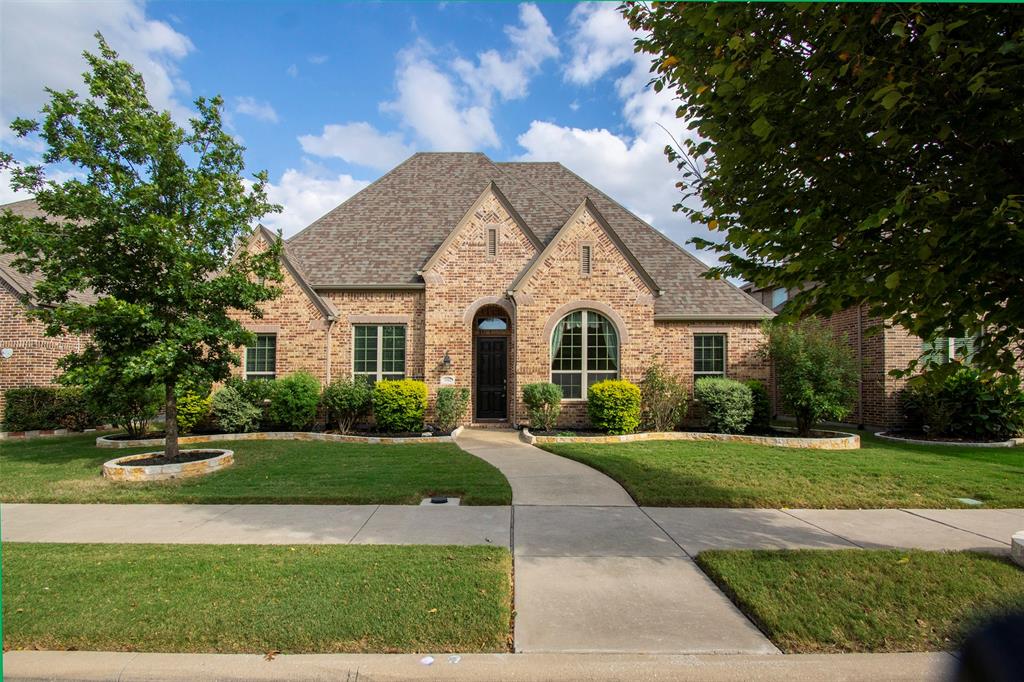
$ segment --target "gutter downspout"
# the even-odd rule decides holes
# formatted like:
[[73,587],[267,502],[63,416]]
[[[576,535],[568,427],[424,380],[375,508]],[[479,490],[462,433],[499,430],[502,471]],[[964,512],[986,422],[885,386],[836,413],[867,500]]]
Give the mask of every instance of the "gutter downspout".
[[327,319],[325,345],[325,370],[326,384],[330,385],[332,381],[332,363],[331,358],[332,352],[332,333],[333,327],[336,322],[336,318],[329,317]]
[[514,428],[518,428],[518,369],[517,365],[518,361],[518,307],[513,290],[506,292],[513,308],[512,331],[510,338],[511,345],[513,346],[512,365],[509,372],[513,384],[512,388],[511,405],[509,423]]
[[858,429],[863,429],[865,424],[864,409],[864,376],[863,353],[863,303],[858,304],[857,333],[858,344],[857,347],[858,369],[858,418],[859,420]]

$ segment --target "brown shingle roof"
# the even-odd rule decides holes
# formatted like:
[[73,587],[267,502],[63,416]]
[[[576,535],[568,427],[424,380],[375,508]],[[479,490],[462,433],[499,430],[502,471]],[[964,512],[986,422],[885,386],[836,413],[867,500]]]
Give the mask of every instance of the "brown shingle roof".
[[[12,264],[16,257],[13,253],[0,252],[0,278],[4,281],[20,296],[27,297],[30,302],[35,302],[34,290],[36,283],[42,279],[42,273],[36,271],[26,274],[16,269]],[[9,210],[16,215],[29,218],[46,216],[34,199],[29,199],[0,205],[0,212]],[[72,292],[69,298],[73,301],[88,304],[95,302],[97,297],[91,292]]]
[[664,292],[656,301],[656,315],[662,318],[770,317],[773,313],[726,281],[709,281],[700,276],[707,268],[701,261],[559,163],[494,162],[480,153],[418,153],[287,241],[289,251],[317,289],[359,286],[422,285],[422,278],[417,274],[489,183],[493,181],[542,243],[547,244],[585,198],[590,198],[608,223]]

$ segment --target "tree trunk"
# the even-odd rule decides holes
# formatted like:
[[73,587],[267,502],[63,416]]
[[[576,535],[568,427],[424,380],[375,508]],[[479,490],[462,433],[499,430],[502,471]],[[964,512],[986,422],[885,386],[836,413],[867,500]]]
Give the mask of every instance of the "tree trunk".
[[810,419],[805,416],[798,415],[797,416],[797,435],[800,437],[810,437],[812,424]]
[[165,432],[166,436],[165,441],[165,456],[169,458],[175,457],[179,454],[178,433],[178,426],[176,420],[176,394],[174,382],[169,382],[165,384]]

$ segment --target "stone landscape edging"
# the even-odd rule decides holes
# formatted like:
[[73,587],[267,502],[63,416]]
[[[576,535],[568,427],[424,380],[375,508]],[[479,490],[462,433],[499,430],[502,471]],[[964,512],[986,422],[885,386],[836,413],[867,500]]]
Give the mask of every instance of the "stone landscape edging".
[[218,471],[233,464],[233,451],[220,449],[199,449],[197,450],[182,450],[181,453],[200,452],[218,453],[209,458],[186,463],[132,466],[129,462],[162,454],[161,452],[151,452],[119,457],[104,463],[102,471],[104,478],[115,481],[157,481],[200,476]]
[[887,431],[885,432],[879,432],[874,435],[885,440],[909,444],[923,445],[961,446],[968,447],[997,448],[1010,448],[1024,445],[1024,438],[1011,438],[1004,441],[992,442],[946,441],[933,440],[913,439],[896,436]]
[[699,432],[648,432],[620,435],[582,436],[535,436],[525,426],[520,432],[520,439],[531,445],[562,443],[597,443],[601,444],[643,441],[667,441],[671,440],[690,441],[711,441],[734,442],[775,447],[830,450],[852,450],[860,448],[860,435],[837,431],[820,430],[813,433],[820,434],[835,434],[827,437],[807,438],[780,436],[761,436],[742,434],[730,434]]
[[20,431],[0,431],[0,440],[23,440],[44,437],[52,437],[72,435],[97,431],[108,431],[112,428],[108,426],[104,426],[80,431],[75,431],[63,428]]
[[[334,434],[311,432],[294,432],[290,431],[272,432],[254,432],[227,434],[209,434],[180,436],[178,442],[182,445],[207,442],[230,441],[290,440],[382,444],[412,444],[430,442],[452,442],[462,430],[461,425],[447,436],[391,437],[361,436],[346,434]],[[125,440],[114,440],[104,436],[96,438],[96,446],[100,448],[117,449],[165,445],[165,438],[160,438]]]

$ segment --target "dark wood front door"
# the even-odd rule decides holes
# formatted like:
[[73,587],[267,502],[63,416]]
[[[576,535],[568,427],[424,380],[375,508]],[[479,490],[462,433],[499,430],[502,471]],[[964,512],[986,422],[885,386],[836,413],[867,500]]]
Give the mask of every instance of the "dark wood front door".
[[507,413],[507,339],[503,337],[477,337],[476,345],[476,419],[506,419]]

